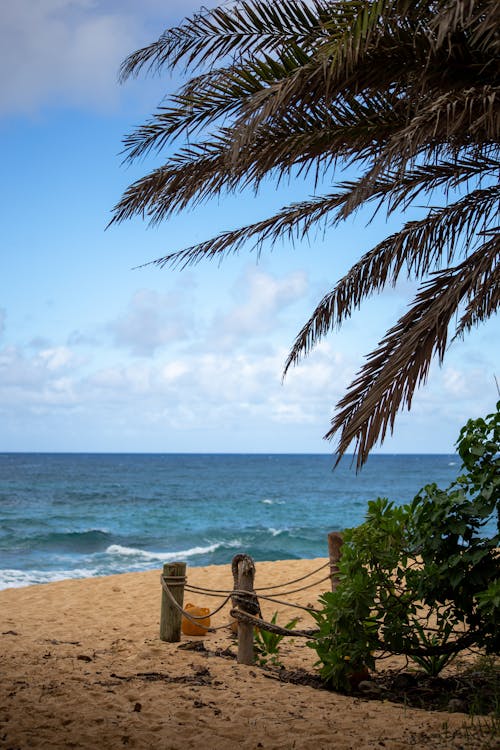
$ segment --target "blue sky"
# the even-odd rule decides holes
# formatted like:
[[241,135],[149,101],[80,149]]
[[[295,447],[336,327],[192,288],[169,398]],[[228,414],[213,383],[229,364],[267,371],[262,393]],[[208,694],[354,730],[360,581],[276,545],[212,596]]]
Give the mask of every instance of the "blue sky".
[[[259,197],[247,194],[213,202],[152,229],[137,220],[104,230],[123,188],[146,170],[148,164],[121,165],[121,138],[150,115],[164,95],[175,88],[175,80],[155,77],[117,85],[117,73],[121,60],[199,6],[178,0],[18,0],[2,4],[0,30],[1,69],[0,128],[3,145],[3,178],[1,183],[2,245],[0,277],[0,451],[327,452],[334,448],[322,439],[336,403],[368,354],[411,300],[416,287],[407,281],[366,303],[341,330],[327,339],[281,383],[282,367],[294,337],[318,301],[357,257],[399,224],[380,215],[367,227],[362,215],[337,230],[293,248],[280,244],[257,259],[244,252],[218,265],[203,264],[183,272],[133,267],[226,229],[267,215],[270,211],[312,192],[312,185],[297,180],[277,191],[268,185]],[[401,413],[393,436],[379,450],[386,452],[451,452],[461,424],[469,417],[484,415],[498,399],[494,377],[500,375],[497,319],[452,346],[443,367],[433,366],[427,385],[416,395],[411,413]]]

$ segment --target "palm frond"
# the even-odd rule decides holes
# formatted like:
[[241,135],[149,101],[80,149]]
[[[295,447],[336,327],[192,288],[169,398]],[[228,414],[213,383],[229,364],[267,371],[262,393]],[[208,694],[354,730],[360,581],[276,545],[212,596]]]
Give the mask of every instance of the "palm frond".
[[[398,98],[405,97],[408,107],[406,114],[407,129],[401,130],[399,139],[394,141],[389,159],[402,154],[404,159],[413,158],[424,145],[435,141],[448,128],[447,136],[452,137],[454,131],[460,136],[496,138],[498,125],[498,64],[495,76],[493,68],[484,76],[484,69],[490,67],[488,54],[470,50],[470,45],[463,51],[464,57],[449,72],[448,53],[433,49],[431,30],[422,25],[421,20],[405,14],[404,7],[411,9],[420,3],[395,3],[402,11],[391,18],[392,3],[369,2],[356,5],[361,18],[369,11],[376,20],[379,4],[384,10],[378,20],[379,25],[376,40],[372,39],[367,28],[363,45],[357,37],[355,58],[350,56],[342,63],[338,60],[346,53],[345,34],[353,41],[355,32],[341,24],[338,39],[335,32],[336,15],[332,12],[332,20],[327,27],[331,36],[318,43],[315,54],[307,65],[300,67],[290,76],[263,89],[246,102],[245,116],[237,121],[239,143],[245,144],[255,128],[272,119],[282,116],[287,109],[321,97],[333,103],[351,88],[352,93],[383,91],[392,91]],[[356,62],[355,74],[351,75],[351,67]]]
[[406,209],[421,195],[425,196],[440,188],[447,194],[472,181],[486,181],[497,176],[500,169],[500,162],[494,155],[490,156],[485,148],[479,155],[475,149],[466,148],[452,159],[446,159],[446,150],[442,148],[438,162],[434,164],[428,162],[418,163],[402,172],[390,168],[385,172],[376,165],[377,176],[375,180],[373,167],[355,181],[344,181],[338,186],[344,190],[345,198],[337,220],[346,219],[361,206],[369,201],[378,201],[380,205],[386,205],[388,216],[397,210]]
[[437,49],[444,46],[451,52],[450,42],[453,38],[457,42],[458,33],[470,35],[472,46],[488,52],[491,56],[491,62],[494,63],[494,57],[500,53],[500,36],[498,32],[499,22],[499,10],[497,0],[450,0],[441,4],[440,12],[435,14],[429,25],[433,33],[434,45]]
[[[310,168],[321,169],[323,174],[334,165],[338,158],[352,156],[361,159],[370,152],[375,132],[380,137],[384,127],[390,128],[391,117],[398,117],[390,108],[390,103],[380,98],[379,111],[372,111],[368,102],[352,99],[332,113],[327,111],[322,104],[304,111],[292,111],[278,122],[259,129],[254,135],[254,140],[245,148],[235,149],[232,129],[225,127],[211,134],[207,140],[184,147],[163,166],[135,182],[129,187],[113,210],[112,223],[122,221],[136,214],[148,217],[153,224],[191,203],[194,205],[224,190],[230,191],[250,186],[256,190],[263,178],[274,172],[278,180],[290,174],[293,167],[298,166],[306,173]],[[142,146],[137,142],[134,146],[136,155]],[[147,141],[143,148],[147,149],[151,145]],[[152,138],[162,138],[158,133]]]
[[[492,314],[498,304],[495,213],[500,196],[498,185],[500,114],[500,46],[498,0],[285,0],[277,4],[267,0],[236,0],[232,4],[195,14],[125,60],[121,70],[122,80],[143,71],[171,70],[182,64],[197,73],[144,124],[124,140],[127,161],[180,142],[165,164],[131,185],[115,207],[111,224],[139,214],[154,223],[210,198],[251,187],[256,193],[265,179],[277,184],[291,177],[315,176],[315,192],[320,182],[328,182],[326,194],[286,206],[272,216],[156,259],[158,266],[187,265],[245,248],[260,254],[266,243],[302,238],[314,229],[334,227],[364,205],[393,214],[421,202],[431,207],[422,220],[406,222],[402,229],[372,248],[324,297],[297,337],[285,366],[285,372],[327,332],[340,325],[366,297],[395,282],[404,273],[423,282],[412,309],[391,329],[340,403],[328,437],[341,430],[340,453],[355,439],[360,465],[376,440],[392,428],[400,405],[409,406],[415,387],[426,379],[432,356],[444,356],[451,315],[460,315],[455,335],[460,335]],[[334,177],[339,164],[357,170],[356,178],[340,182]],[[454,203],[432,208],[437,190]]]
[[307,48],[309,39],[315,40],[323,31],[322,17],[328,14],[331,3],[324,1],[284,0],[276,5],[256,0],[240,2],[230,7],[223,6],[197,13],[184,21],[182,25],[165,31],[158,40],[127,57],[120,68],[120,80],[125,81],[128,77],[138,75],[144,68],[148,72],[157,72],[161,69],[174,69],[183,59],[187,68],[192,66],[201,67],[212,59],[220,59],[232,54],[244,55],[251,50],[255,54],[272,51],[288,41],[302,45]]
[[[492,275],[498,278],[499,237],[495,237],[485,243],[457,267],[438,272],[421,289],[412,307],[388,333],[377,349],[369,355],[367,363],[349,388],[347,394],[338,404],[331,428],[325,436],[329,440],[340,430],[341,434],[337,449],[340,458],[355,440],[358,468],[365,462],[369,452],[377,440],[383,441],[388,430],[392,431],[397,413],[401,406],[410,408],[414,391],[426,379],[434,354],[442,362],[446,349],[450,321],[464,301],[474,304],[476,291],[484,301],[484,290]],[[492,288],[488,305],[483,305],[482,315],[492,314],[500,302],[500,287]]]
[[[353,191],[345,205],[343,214],[345,218],[365,202],[368,196],[372,199],[387,172],[404,187],[407,176],[419,169],[418,165],[431,163],[437,159],[443,161],[447,158],[456,164],[456,174],[460,171],[463,158],[470,160],[473,154],[474,160],[490,171],[488,162],[497,161],[498,145],[495,134],[500,132],[500,110],[498,93],[488,86],[479,92],[469,91],[444,95],[435,104],[431,103],[413,112],[409,124],[401,129],[394,128],[388,135],[382,147],[374,153],[370,170],[366,172],[357,189]],[[453,111],[460,128],[453,122]],[[451,178],[450,183],[456,182],[456,178]]]
[[237,253],[252,239],[252,243],[248,247],[249,252],[255,252],[259,255],[264,244],[269,241],[273,244],[283,238],[293,242],[297,239],[303,239],[308,233],[313,225],[326,218],[343,200],[343,195],[339,193],[314,198],[284,207],[278,212],[270,217],[238,229],[228,230],[210,239],[176,252],[171,253],[147,263],[146,265],[157,265],[161,268],[167,267],[183,269],[216,256],[221,260],[225,255]]
[[151,224],[156,224],[174,212],[186,208],[189,204],[196,205],[223,190],[229,191],[236,186],[237,181],[234,177],[231,181],[222,167],[226,166],[225,158],[227,150],[222,133],[220,138],[202,144],[187,146],[170,160],[168,164],[155,170],[130,185],[114,208],[110,225],[138,215],[148,219]]
[[[500,279],[500,265],[497,265],[492,271],[490,276],[486,278],[482,278],[477,281],[474,290],[474,294],[470,296],[468,303],[464,312],[461,316],[455,332],[454,339],[463,337],[464,333],[471,330],[475,326],[491,317],[497,310],[499,301]],[[500,236],[500,226],[490,232],[497,235],[497,243]]]
[[388,284],[394,287],[404,267],[408,278],[421,278],[444,263],[451,263],[461,248],[474,249],[474,236],[477,244],[482,241],[480,231],[497,214],[500,201],[500,186],[496,185],[491,187],[474,191],[453,204],[432,211],[422,220],[409,222],[400,231],[385,239],[362,257],[337,284],[331,292],[325,295],[297,336],[284,368],[284,374],[314,347],[321,338],[333,329],[338,328],[367,297],[381,290]]
[[232,114],[236,115],[250,98],[275,81],[285,78],[294,70],[307,62],[307,57],[298,46],[292,46],[284,53],[274,58],[267,56],[260,60],[245,58],[236,65],[210,71],[189,81],[170,101],[170,106],[161,106],[156,114],[144,125],[137,129],[124,138],[124,150],[128,162],[146,154],[153,149],[160,150],[184,133],[189,133],[191,138],[198,131]]

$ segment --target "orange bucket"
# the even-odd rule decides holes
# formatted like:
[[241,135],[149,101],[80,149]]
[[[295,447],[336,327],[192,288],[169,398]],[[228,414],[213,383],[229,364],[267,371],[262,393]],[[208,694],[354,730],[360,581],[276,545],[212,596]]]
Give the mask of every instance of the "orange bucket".
[[183,616],[181,625],[182,633],[186,635],[206,635],[207,631],[206,628],[210,627],[209,608],[200,607],[189,603],[184,606],[184,610],[194,617],[203,619],[196,620],[196,624]]

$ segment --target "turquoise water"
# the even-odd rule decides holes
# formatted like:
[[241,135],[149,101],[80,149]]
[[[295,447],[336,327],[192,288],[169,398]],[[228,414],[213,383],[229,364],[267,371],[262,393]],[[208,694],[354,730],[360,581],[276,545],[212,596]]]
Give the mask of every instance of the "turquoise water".
[[455,477],[461,463],[454,455],[373,455],[359,475],[348,457],[332,472],[333,458],[329,455],[61,454],[5,454],[0,454],[0,588],[59,580],[159,568],[167,560],[182,559],[190,565],[227,564],[238,551],[246,552],[258,560],[322,557],[327,555],[326,533],[362,522],[367,501],[383,495],[398,504],[410,501],[422,485],[432,481],[445,488]]

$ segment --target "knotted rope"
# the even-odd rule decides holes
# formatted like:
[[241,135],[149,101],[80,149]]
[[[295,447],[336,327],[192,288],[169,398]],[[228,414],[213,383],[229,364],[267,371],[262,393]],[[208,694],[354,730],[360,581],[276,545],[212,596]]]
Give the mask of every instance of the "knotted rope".
[[239,567],[240,563],[254,569],[254,564],[252,558],[245,554],[242,553],[235,555],[232,561],[233,587],[233,591],[231,597],[233,604],[233,608],[237,608],[241,607],[246,612],[250,614],[262,616],[259,602],[254,592],[243,591],[239,590]]

